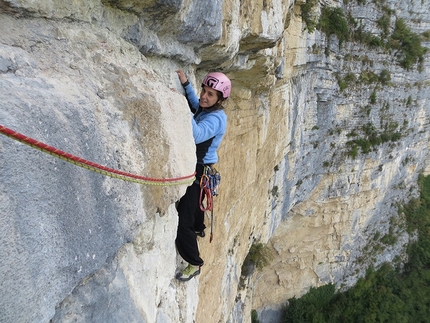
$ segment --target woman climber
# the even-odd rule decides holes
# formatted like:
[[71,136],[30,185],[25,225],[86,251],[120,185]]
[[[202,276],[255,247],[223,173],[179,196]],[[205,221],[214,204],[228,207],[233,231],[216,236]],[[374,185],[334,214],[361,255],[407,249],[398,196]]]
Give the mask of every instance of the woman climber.
[[227,117],[223,110],[222,103],[229,97],[231,90],[231,82],[229,78],[222,73],[216,72],[209,73],[204,79],[201,86],[200,98],[198,98],[191,84],[182,70],[175,71],[185,91],[185,95],[192,113],[192,127],[193,135],[196,146],[197,163],[196,164],[196,181],[187,188],[186,192],[178,202],[177,207],[179,219],[177,232],[177,236],[175,241],[177,249],[182,258],[189,263],[187,267],[176,275],[176,278],[181,281],[187,281],[199,274],[204,261],[200,258],[197,240],[197,236],[204,237],[205,235],[204,213],[200,208],[201,201],[200,194],[200,187],[199,183],[203,173],[205,166],[211,166],[218,161],[217,151],[226,130]]

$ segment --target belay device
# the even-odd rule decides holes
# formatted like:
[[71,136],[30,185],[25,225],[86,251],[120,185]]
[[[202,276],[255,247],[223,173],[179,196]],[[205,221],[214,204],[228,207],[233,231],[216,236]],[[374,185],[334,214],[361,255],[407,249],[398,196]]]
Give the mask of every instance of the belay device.
[[[200,181],[200,208],[203,212],[207,211],[211,211],[211,224],[210,243],[213,239],[213,225],[214,221],[213,210],[213,196],[218,196],[218,189],[221,179],[220,174],[214,166],[209,166],[205,165],[204,167],[203,174]],[[203,205],[204,196],[206,199],[206,206]]]

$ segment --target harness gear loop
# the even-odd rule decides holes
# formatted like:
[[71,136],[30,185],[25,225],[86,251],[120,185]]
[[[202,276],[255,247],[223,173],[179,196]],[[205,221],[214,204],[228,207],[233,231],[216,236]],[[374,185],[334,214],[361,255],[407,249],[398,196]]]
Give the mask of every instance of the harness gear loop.
[[[210,242],[212,242],[213,238],[214,217],[213,210],[213,196],[218,196],[218,188],[220,184],[221,179],[221,175],[213,165],[205,165],[204,168],[203,173],[200,180],[200,208],[203,212],[210,211],[211,213],[211,225]],[[206,206],[204,206],[203,201],[206,197]]]

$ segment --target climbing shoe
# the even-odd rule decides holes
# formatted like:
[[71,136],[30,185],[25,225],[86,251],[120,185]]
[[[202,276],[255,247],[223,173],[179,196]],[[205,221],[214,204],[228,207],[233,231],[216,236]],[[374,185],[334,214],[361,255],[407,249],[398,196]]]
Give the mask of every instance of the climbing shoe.
[[205,234],[204,230],[200,231],[195,231],[196,235],[203,238],[204,236],[205,238]]
[[190,264],[185,268],[185,269],[178,273],[177,272],[176,279],[177,279],[181,281],[188,281],[194,277],[200,274],[200,266],[194,266]]

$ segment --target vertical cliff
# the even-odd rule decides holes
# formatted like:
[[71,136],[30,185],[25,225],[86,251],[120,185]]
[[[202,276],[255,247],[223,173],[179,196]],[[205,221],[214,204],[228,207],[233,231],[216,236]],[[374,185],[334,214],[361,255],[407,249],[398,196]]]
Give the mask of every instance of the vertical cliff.
[[[416,178],[420,172],[429,173],[430,62],[428,54],[430,21],[428,0],[412,2],[400,0],[373,2],[298,2],[281,0],[249,1],[124,0],[56,1],[0,0],[0,125],[95,163],[150,178],[145,183],[123,180],[83,168],[0,135],[0,272],[2,276],[0,303],[0,322],[249,322],[251,310],[256,308],[261,322],[273,322],[280,318],[287,298],[304,294],[311,287],[334,282],[339,288],[351,286],[370,264],[404,261],[404,249],[411,238],[406,233],[396,206],[416,194]],[[174,203],[185,191],[186,181],[159,183],[155,179],[173,179],[193,173],[195,160],[188,108],[175,73],[183,68],[196,88],[207,71],[221,70],[231,78],[234,89],[226,107],[228,130],[219,152],[222,179],[219,196],[215,197],[215,220],[214,241],[198,238],[204,264],[201,275],[185,284],[175,281],[174,273],[184,266],[174,247],[177,219]],[[273,257],[262,270],[244,272],[243,263],[252,245],[265,244]],[[422,47],[407,47],[419,38]],[[325,24],[315,25],[322,16],[328,19]]]

